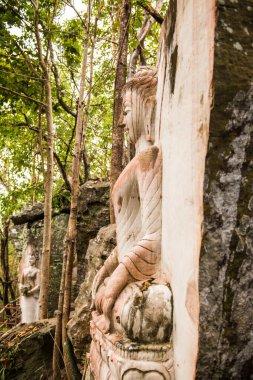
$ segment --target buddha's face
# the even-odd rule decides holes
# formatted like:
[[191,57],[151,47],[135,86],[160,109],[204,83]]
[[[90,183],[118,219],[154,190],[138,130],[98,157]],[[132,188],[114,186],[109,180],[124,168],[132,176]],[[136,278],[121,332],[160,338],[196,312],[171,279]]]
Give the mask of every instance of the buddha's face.
[[144,101],[135,89],[132,90],[128,89],[125,94],[124,111],[124,123],[129,131],[129,135],[131,142],[135,144],[142,135],[146,136],[147,141],[151,141],[152,117],[154,106],[148,101]]
[[129,135],[131,142],[135,144],[139,138],[141,134],[141,119],[142,113],[140,107],[140,100],[138,95],[135,90],[127,90],[126,92],[125,101],[124,118],[124,122],[129,132]]

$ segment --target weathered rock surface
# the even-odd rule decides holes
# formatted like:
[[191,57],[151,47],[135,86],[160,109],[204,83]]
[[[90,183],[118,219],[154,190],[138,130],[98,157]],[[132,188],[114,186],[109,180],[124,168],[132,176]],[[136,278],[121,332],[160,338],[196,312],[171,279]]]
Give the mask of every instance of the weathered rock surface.
[[252,194],[253,190],[253,90],[252,84],[253,50],[252,46],[253,36],[253,1],[249,0],[242,3],[236,0],[219,0],[218,5],[218,17],[216,31],[214,65],[214,106],[211,114],[209,144],[206,165],[206,173],[204,207],[205,221],[200,266],[200,344],[197,379],[244,380],[253,379],[253,222]]
[[82,284],[86,271],[86,262],[85,257],[88,247],[90,239],[95,238],[100,228],[109,224],[109,191],[110,185],[106,182],[96,182],[88,181],[81,189],[78,202],[77,219],[77,228],[78,232],[77,241],[78,273],[78,282],[77,280],[78,288]]
[[85,279],[81,287],[77,298],[75,302],[75,310],[69,323],[68,324],[68,334],[72,343],[77,360],[81,363],[83,358],[84,353],[89,352],[91,337],[90,339],[91,301],[91,293],[93,280],[97,272],[101,267],[106,258],[107,258],[114,248],[116,244],[116,234],[115,225],[109,225],[100,229],[100,230],[96,238],[91,240],[86,254],[85,261],[86,270]]
[[0,356],[1,360],[0,365],[4,374],[2,378],[4,379],[21,380],[40,380],[49,378],[52,363],[53,343],[55,324],[54,318],[50,320],[45,320],[27,325],[18,326],[7,333],[0,339]]
[[[171,0],[169,12],[163,24],[162,44],[159,67],[157,114],[161,120],[157,134],[161,136],[163,151],[163,254],[164,271],[171,283],[174,302],[174,314],[173,343],[176,379],[193,379],[195,374],[187,370],[198,355],[196,378],[200,380],[247,380],[253,378],[253,214],[253,150],[252,146],[253,132],[253,89],[252,85],[253,71],[253,0],[240,1],[236,0],[183,1]],[[203,175],[195,170],[202,165],[205,172],[203,240],[200,232],[203,204]],[[196,143],[201,139],[207,144],[207,157]],[[190,356],[189,342],[194,335],[195,356]],[[188,287],[183,286],[191,276],[195,282]],[[213,99],[212,105],[205,103]],[[184,300],[188,295],[190,303]],[[194,187],[197,179],[199,187]],[[193,215],[201,217],[197,221]],[[176,280],[180,287],[175,286]]]
[[[77,221],[77,228],[78,232],[77,243],[77,253],[78,263],[76,284],[73,299],[76,297],[78,289],[83,280],[85,272],[85,256],[90,239],[94,238],[101,227],[109,223],[109,184],[102,182],[94,182],[90,181],[81,187],[78,204]],[[22,257],[28,246],[32,249],[36,257],[39,259],[42,251],[43,229],[43,204],[39,203],[28,209],[16,216],[12,217],[14,224],[10,231],[10,236],[18,254]],[[53,211],[52,226],[52,244],[50,274],[49,314],[49,316],[53,316],[53,312],[57,308],[62,266],[62,256],[64,248],[64,241],[68,220],[68,210],[67,208],[62,212]]]
[[36,203],[35,205],[31,206],[17,215],[13,215],[11,218],[11,219],[15,225],[18,225],[26,223],[33,222],[37,220],[43,219],[44,215],[44,204],[42,203]]

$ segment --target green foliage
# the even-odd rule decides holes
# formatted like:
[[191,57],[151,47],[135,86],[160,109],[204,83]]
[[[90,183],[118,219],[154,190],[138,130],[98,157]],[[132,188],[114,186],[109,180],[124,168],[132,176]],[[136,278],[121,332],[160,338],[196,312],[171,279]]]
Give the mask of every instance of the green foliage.
[[[44,101],[43,78],[38,59],[34,27],[34,12],[32,2],[25,0],[20,3],[13,0],[0,0],[0,83],[1,89],[0,102],[0,225],[12,214],[35,201],[43,201],[44,190],[43,177],[43,162],[46,156],[46,129],[45,110],[38,103]],[[55,151],[66,173],[70,174],[75,126],[75,118],[64,109],[58,97],[75,113],[77,103],[81,60],[85,30],[84,24],[86,4],[78,15],[67,4],[71,1],[39,0],[39,25],[42,42],[43,54],[49,56],[47,39],[51,38],[54,51],[54,62],[58,69],[59,83],[57,88],[53,72],[51,77],[52,87],[54,121],[55,127]],[[121,1],[105,0],[100,14],[94,58],[94,73],[88,127],[86,135],[86,150],[89,157],[91,178],[108,179],[110,166],[113,101],[113,90],[118,46],[117,46]],[[130,23],[129,54],[137,47],[137,33],[143,22],[144,12],[135,0],[132,6],[132,14]],[[145,42],[145,53],[149,66],[155,63],[160,27],[156,22]],[[64,181],[56,163],[55,164],[54,207],[62,208],[70,194],[64,190]],[[98,1],[94,0],[92,6],[91,25],[91,34],[94,30],[94,22],[98,7]],[[69,19],[65,17],[71,10],[74,16]],[[84,181],[84,164],[81,171],[81,180]],[[89,69],[86,84],[86,92],[89,84]],[[166,0],[162,14],[168,6]],[[41,141],[39,133],[40,128],[43,136]]]

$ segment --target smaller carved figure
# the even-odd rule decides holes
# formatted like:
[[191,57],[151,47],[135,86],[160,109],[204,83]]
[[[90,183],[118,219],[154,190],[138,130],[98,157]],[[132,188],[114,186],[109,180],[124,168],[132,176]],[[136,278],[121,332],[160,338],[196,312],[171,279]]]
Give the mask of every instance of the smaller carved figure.
[[19,287],[21,295],[21,299],[20,303],[21,309],[21,323],[32,323],[38,319],[38,302],[40,286],[40,270],[36,266],[36,258],[32,254],[29,258],[29,265],[23,269],[21,276],[21,282]]

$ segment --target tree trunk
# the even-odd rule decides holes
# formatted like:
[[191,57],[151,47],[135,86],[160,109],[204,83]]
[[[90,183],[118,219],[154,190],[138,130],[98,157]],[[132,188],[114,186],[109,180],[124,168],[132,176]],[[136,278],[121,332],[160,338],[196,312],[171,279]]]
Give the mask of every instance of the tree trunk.
[[83,122],[84,96],[85,85],[87,66],[88,49],[89,45],[90,23],[90,13],[91,1],[89,0],[88,3],[86,21],[86,35],[84,43],[83,57],[82,64],[79,95],[76,126],[76,130],[74,150],[72,166],[72,178],[71,201],[70,213],[66,236],[64,259],[60,293],[57,315],[56,334],[56,339],[54,349],[53,368],[54,366],[54,379],[58,379],[60,364],[59,349],[61,344],[60,341],[60,334],[61,336],[64,362],[68,378],[72,380],[76,379],[76,371],[73,371],[73,363],[70,359],[69,354],[69,344],[67,340],[67,324],[69,319],[71,300],[72,276],[73,265],[75,253],[76,239],[77,231],[76,227],[77,205],[78,197],[79,193],[80,169],[85,133]]
[[[124,130],[119,124],[119,120],[122,110],[122,91],[124,86],[126,82],[127,72],[127,58],[128,42],[129,24],[131,12],[131,0],[122,0],[121,12],[120,33],[119,38],[118,57],[117,61],[115,81],[114,86],[114,99],[113,120],[112,143],[111,170],[111,175],[110,179],[111,185],[111,192],[116,181],[122,170],[123,154]],[[113,207],[111,203],[110,208],[110,218],[112,224],[115,220]]]
[[44,216],[43,244],[41,262],[41,277],[39,301],[39,318],[42,319],[47,318],[48,298],[50,271],[51,236],[51,225],[52,203],[53,181],[53,167],[54,163],[53,159],[54,131],[53,118],[52,103],[51,84],[50,75],[51,71],[49,62],[45,61],[43,55],[41,39],[39,31],[39,17],[38,0],[35,0],[33,4],[34,6],[34,26],[37,45],[37,52],[39,61],[43,74],[44,84],[45,88],[46,106],[47,136],[47,166],[45,188]]
[[[15,299],[15,295],[14,291],[12,287],[12,284],[10,276],[9,263],[8,241],[9,233],[9,229],[10,219],[8,219],[5,224],[4,228],[1,234],[1,263],[3,274],[2,282],[3,290],[2,296],[3,300],[3,306],[5,306],[9,304],[9,293],[11,296],[13,302]],[[6,309],[6,314],[10,316],[12,312],[8,309]]]
[[86,132],[88,125],[88,119],[91,100],[92,89],[93,85],[93,73],[94,57],[95,47],[97,39],[97,31],[98,21],[100,16],[101,10],[101,4],[100,0],[98,2],[98,9],[94,24],[94,30],[91,51],[90,56],[90,60],[89,71],[90,69],[89,78],[89,84],[87,100],[85,110],[83,122],[83,132],[84,130],[83,136],[84,142],[82,145],[82,154],[84,166],[84,176],[85,182],[89,180],[89,175],[90,167],[88,154],[85,145],[86,136]]
[[52,206],[53,186],[54,164],[54,150],[53,143],[54,130],[53,123],[52,100],[51,91],[50,76],[48,71],[45,76],[46,84],[45,82],[46,92],[46,102],[47,106],[46,110],[47,126],[47,170],[45,192],[44,219],[43,246],[42,250],[41,267],[41,273],[40,296],[39,300],[40,314],[40,319],[47,318],[48,293],[49,289],[50,264],[51,242],[51,222]]
[[40,319],[47,318],[48,296],[49,287],[50,269],[51,238],[51,225],[52,203],[53,181],[53,164],[54,166],[53,149],[54,128],[53,124],[52,103],[51,91],[50,75],[48,71],[45,74],[46,103],[47,105],[46,109],[47,129],[47,167],[45,189],[44,216],[43,246],[42,250],[41,265],[41,281],[40,288],[39,305],[40,309],[39,314]]

